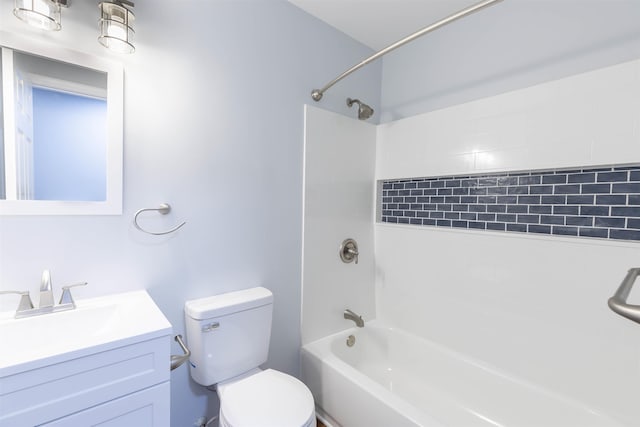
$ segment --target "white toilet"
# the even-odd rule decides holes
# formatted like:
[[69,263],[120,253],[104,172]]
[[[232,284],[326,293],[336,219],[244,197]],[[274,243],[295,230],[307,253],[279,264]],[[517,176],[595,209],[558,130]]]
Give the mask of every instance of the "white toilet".
[[313,398],[310,391],[301,381],[287,374],[271,369],[262,371],[257,367],[267,360],[271,332],[273,296],[268,289],[258,287],[189,301],[185,303],[186,334],[190,353],[190,372],[193,379],[203,386],[217,385],[217,391],[220,401],[219,427],[306,427],[315,426],[315,411]]

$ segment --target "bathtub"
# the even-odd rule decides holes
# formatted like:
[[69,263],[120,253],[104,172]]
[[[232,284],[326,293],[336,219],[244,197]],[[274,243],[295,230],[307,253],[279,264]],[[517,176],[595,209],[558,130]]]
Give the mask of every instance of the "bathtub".
[[[390,328],[376,321],[371,321],[363,328],[356,328],[338,333],[303,346],[301,356],[302,377],[314,395],[319,415],[335,427],[390,427],[483,426],[552,427],[623,426],[619,422],[571,398],[526,382],[439,345],[397,329]],[[356,338],[352,347],[346,344],[350,334]]]

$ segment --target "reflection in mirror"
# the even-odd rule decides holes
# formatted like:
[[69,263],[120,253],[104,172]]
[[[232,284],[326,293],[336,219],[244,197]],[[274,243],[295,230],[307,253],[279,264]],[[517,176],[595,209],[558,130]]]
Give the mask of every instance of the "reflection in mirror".
[[106,94],[107,82],[106,73],[3,48],[4,54],[4,86],[13,91],[13,124],[7,124],[15,128],[14,139],[8,137],[6,151],[15,153],[12,159],[7,158],[0,168],[5,177],[4,198],[11,200],[49,200],[106,201],[106,120],[107,114]]
[[39,42],[31,42],[0,31],[0,101],[0,201],[0,214],[8,215],[23,214],[122,214],[122,141],[123,91],[122,67],[102,59]]

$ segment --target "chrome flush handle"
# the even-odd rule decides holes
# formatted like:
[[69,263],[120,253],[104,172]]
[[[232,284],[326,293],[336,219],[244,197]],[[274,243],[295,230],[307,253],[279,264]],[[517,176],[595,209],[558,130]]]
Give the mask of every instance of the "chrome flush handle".
[[184,354],[180,355],[171,355],[170,360],[170,370],[172,371],[176,369],[187,361],[191,355],[190,351],[184,343],[181,335],[176,335],[174,338],[181,348]]

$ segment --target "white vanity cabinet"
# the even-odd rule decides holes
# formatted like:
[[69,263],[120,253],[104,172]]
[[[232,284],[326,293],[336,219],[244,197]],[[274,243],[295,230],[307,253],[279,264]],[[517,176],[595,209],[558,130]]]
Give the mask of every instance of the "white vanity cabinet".
[[169,426],[169,382],[164,383],[123,397],[57,420],[42,425],[49,427],[73,427],[98,425],[102,427],[134,427]]
[[[31,427],[35,426],[80,427],[97,425],[115,427],[170,427],[170,360],[171,326],[156,306],[128,317],[126,307],[116,304],[117,309],[102,310],[113,314],[95,316],[76,313],[84,322],[92,318],[99,321],[86,330],[94,330],[94,335],[83,340],[87,344],[71,350],[29,360],[29,351],[25,350],[25,361],[6,366],[0,365],[0,427]],[[130,293],[127,298],[137,299],[138,304],[153,304],[146,292]],[[123,321],[128,323],[128,335],[122,331],[111,337],[112,332],[120,327],[115,324]],[[13,338],[0,321],[0,339],[5,331],[8,338]],[[33,321],[28,330],[39,325],[47,315]],[[53,314],[47,321],[55,323],[65,321],[57,318],[58,314]],[[14,346],[3,341],[2,353]],[[96,344],[95,336],[102,335],[108,339]],[[37,341],[30,343],[26,340],[20,344],[25,346],[38,345]]]

